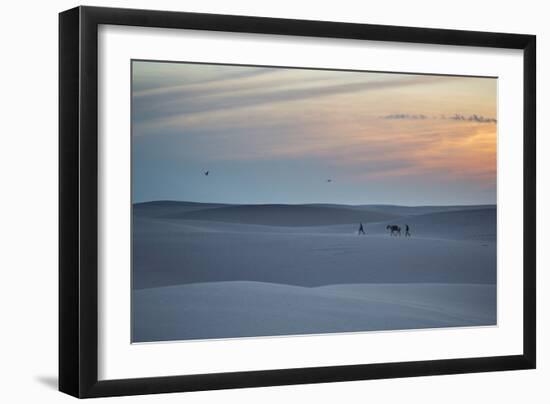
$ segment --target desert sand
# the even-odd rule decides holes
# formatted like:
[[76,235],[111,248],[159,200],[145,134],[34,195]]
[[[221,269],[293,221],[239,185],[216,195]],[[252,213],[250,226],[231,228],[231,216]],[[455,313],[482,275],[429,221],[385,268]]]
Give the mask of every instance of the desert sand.
[[[240,205],[157,201],[133,205],[133,342],[265,336],[496,325],[496,209],[495,205],[402,207],[389,205],[370,205],[354,206],[325,204],[300,205]],[[386,227],[390,223],[403,227],[401,237],[391,237]],[[363,223],[367,235],[358,235],[359,222]],[[411,227],[411,237],[404,237],[404,224]]]

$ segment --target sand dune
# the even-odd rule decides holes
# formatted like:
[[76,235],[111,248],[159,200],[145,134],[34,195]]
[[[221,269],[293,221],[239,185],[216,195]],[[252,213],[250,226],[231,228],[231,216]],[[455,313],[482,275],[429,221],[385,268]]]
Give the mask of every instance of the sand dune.
[[[441,207],[404,208],[398,216],[396,208],[372,207],[332,205],[235,205],[170,202],[153,202],[133,206],[133,291],[134,341],[147,341],[378,330],[494,324],[496,320],[496,207],[490,206],[477,208]],[[412,238],[390,237],[385,227],[389,223],[411,226]],[[359,221],[364,222],[367,235],[360,237],[357,233]]]
[[[496,209],[495,205],[467,205],[427,206],[410,206],[388,205],[373,204],[361,205],[349,205],[321,203],[290,205],[242,205],[215,203],[207,203],[180,201],[156,201],[137,203],[133,204],[134,214],[141,216],[152,217],[157,217],[161,216],[170,217],[189,212],[208,209],[224,207],[243,207],[247,206],[258,207],[281,206],[305,208],[307,207],[322,208],[329,208],[382,213],[392,217],[421,215],[433,213],[470,210],[489,209]],[[235,213],[243,213],[236,209]],[[293,212],[289,208],[289,213]]]
[[402,234],[403,236],[405,224],[409,225],[412,233],[415,237],[443,239],[491,241],[496,241],[496,208],[492,207],[488,208],[457,210],[399,217],[382,223],[370,224],[366,229],[372,234],[387,234],[386,225],[392,223],[400,225],[403,229]]
[[150,202],[137,203],[133,205],[133,215],[137,218],[157,218],[187,220],[198,220],[233,223],[269,225],[280,226],[310,226],[329,225],[339,223],[354,223],[361,220],[365,222],[379,221],[396,217],[396,215],[377,211],[372,213],[362,206],[353,206],[330,204],[278,205],[238,205],[214,203],[206,203],[171,201],[154,201]]
[[[483,209],[468,209],[461,211],[454,211],[395,217],[389,220],[378,222],[363,222],[368,235],[374,235],[382,237],[390,235],[385,227],[389,224],[398,224],[403,228],[402,237],[405,232],[405,224],[409,224],[413,238],[431,238],[436,239],[459,240],[496,241],[496,208],[485,208]],[[215,221],[209,220],[174,219],[160,215],[157,211],[156,215],[144,215],[140,213],[135,215],[135,231],[139,232],[156,231],[166,231],[171,228],[175,231],[191,230],[209,232],[217,232],[240,233],[244,232],[301,234],[320,235],[326,234],[357,235],[358,222],[339,224],[288,226],[269,225]],[[143,222],[139,222],[148,219],[156,219]]]
[[208,209],[229,206],[228,204],[210,203],[184,202],[176,201],[154,201],[150,202],[146,202],[133,204],[133,215],[139,217],[150,217],[154,218],[162,216],[176,215],[197,210]]
[[476,209],[457,211],[442,212],[416,216],[406,221],[409,225],[414,227],[417,233],[435,237],[445,237],[449,235],[459,236],[465,239],[496,240],[496,208],[492,208]]
[[395,215],[388,214],[381,212],[371,212],[367,210],[356,210],[339,207],[328,207],[301,205],[240,205],[196,210],[189,212],[165,214],[163,218],[186,220],[199,220],[280,226],[317,226],[335,224],[384,221],[395,217]]
[[382,330],[390,330],[486,325],[496,325],[496,290],[494,285],[456,284],[371,285],[367,284],[339,285],[316,288],[310,288],[254,282],[220,282],[184,285],[138,290],[133,293],[134,307],[133,340],[137,342],[150,341],[285,335]]
[[409,206],[387,205],[362,205],[357,208],[365,208],[374,211],[378,211],[401,216],[407,216],[422,215],[434,213],[458,211],[464,211],[484,209],[495,209],[496,205],[458,205],[436,206]]
[[356,226],[335,226],[337,230],[346,232],[327,233],[327,227],[299,228],[308,232],[283,232],[286,227],[256,226],[224,223],[184,221],[134,220],[134,288],[173,285],[183,283],[243,280],[260,281],[305,286],[317,286],[337,283],[372,282],[381,283],[428,282],[451,283],[495,283],[496,263],[495,244],[464,240],[412,238],[391,238],[388,234],[357,236]]

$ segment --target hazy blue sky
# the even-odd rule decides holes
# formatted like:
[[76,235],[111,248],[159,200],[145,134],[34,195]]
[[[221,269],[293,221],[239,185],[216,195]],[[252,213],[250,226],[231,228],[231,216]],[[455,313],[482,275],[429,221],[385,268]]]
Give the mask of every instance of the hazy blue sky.
[[156,200],[178,200],[204,202],[249,203],[334,203],[357,204],[382,203],[411,205],[496,203],[496,79],[252,67],[133,61],[132,123],[133,202]]

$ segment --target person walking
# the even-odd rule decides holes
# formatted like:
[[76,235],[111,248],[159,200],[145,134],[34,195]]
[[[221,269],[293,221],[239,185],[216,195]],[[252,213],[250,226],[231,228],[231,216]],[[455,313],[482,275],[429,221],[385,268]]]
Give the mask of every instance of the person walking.
[[364,234],[362,235],[365,235],[366,234],[364,230],[363,224],[361,223],[360,222],[359,232],[358,230],[358,235]]
[[406,224],[405,227],[405,237],[411,237],[410,231],[409,231],[410,229],[408,224]]

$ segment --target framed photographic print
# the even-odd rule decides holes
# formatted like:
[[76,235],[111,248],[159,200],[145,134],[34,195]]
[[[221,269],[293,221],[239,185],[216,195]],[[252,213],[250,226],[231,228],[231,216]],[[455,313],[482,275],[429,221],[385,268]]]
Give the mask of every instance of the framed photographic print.
[[60,390],[78,398],[477,372],[535,368],[535,317],[535,36],[525,35],[189,13],[80,7],[60,13]]

